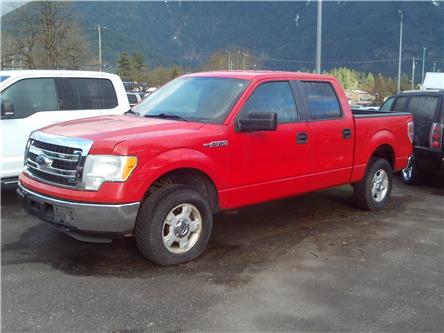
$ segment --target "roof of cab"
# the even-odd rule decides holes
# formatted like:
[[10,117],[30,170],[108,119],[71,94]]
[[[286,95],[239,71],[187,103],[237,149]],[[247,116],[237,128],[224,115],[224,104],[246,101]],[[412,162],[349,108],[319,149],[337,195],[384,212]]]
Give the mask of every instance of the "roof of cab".
[[311,80],[334,79],[332,76],[300,72],[280,71],[268,71],[254,70],[244,71],[233,70],[231,71],[214,71],[193,73],[184,75],[184,77],[210,77],[229,78],[249,80],[258,79],[268,79],[291,78],[304,80]]
[[108,77],[116,75],[114,74],[104,72],[94,71],[85,71],[63,70],[11,70],[9,71],[0,71],[0,75],[3,76],[17,77],[26,76],[40,76],[38,75],[47,76],[70,76],[91,77]]

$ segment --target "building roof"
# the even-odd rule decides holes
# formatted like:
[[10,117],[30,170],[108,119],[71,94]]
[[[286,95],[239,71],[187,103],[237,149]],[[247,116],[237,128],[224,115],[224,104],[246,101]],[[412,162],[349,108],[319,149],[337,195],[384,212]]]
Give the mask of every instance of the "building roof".
[[424,81],[423,85],[423,89],[427,90],[430,89],[444,89],[444,73],[436,72],[427,72]]

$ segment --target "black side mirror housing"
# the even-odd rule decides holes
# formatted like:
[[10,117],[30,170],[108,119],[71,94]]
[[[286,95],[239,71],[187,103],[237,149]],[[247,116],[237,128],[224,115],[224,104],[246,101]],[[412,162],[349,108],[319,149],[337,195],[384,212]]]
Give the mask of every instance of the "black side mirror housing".
[[15,115],[14,104],[6,100],[2,100],[1,103],[1,119],[6,119],[10,118]]
[[277,113],[273,112],[251,112],[248,118],[240,118],[238,121],[238,130],[242,132],[263,131],[272,131],[276,130],[277,126]]

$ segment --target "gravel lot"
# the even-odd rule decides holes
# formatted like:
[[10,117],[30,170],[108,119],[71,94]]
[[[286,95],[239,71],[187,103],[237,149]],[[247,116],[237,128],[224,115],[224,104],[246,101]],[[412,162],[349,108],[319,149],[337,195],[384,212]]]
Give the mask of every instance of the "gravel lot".
[[140,332],[147,331],[317,331],[444,332],[444,178],[428,180],[424,186],[408,187],[396,179],[391,203],[384,212],[362,212],[353,206],[351,187],[345,186],[289,199],[242,209],[236,214],[216,216],[214,233],[209,248],[199,260],[176,267],[162,268],[145,261],[138,253],[133,239],[121,239],[109,244],[90,244],[76,241],[23,212],[12,191],[2,192],[1,223],[2,258],[1,281],[2,332],[25,331],[39,332],[64,331]]

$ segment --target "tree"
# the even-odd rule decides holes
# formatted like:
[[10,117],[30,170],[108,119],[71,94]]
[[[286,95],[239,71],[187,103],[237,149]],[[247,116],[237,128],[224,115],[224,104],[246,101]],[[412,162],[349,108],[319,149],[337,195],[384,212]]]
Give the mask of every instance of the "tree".
[[[17,9],[17,16],[13,16],[13,20],[5,21],[6,25],[10,28],[8,42],[12,47],[8,48],[8,56],[13,58],[18,57],[22,60],[22,67],[27,68],[44,68],[53,69],[57,68],[76,69],[88,65],[85,63],[89,58],[89,49],[87,40],[84,36],[83,30],[76,24],[73,17],[69,12],[69,4],[64,4],[59,2],[47,1],[35,1]],[[5,33],[2,28],[2,42]],[[4,54],[2,51],[2,59]]]
[[131,78],[131,74],[132,68],[131,61],[127,52],[122,52],[117,62],[118,64],[117,74],[121,77],[122,80],[126,81],[130,81],[132,77]]
[[178,66],[174,66],[172,70],[171,77],[171,79],[173,79],[180,76],[184,74],[184,72],[183,68]]
[[151,71],[150,72],[148,76],[148,81],[151,86],[160,86],[177,77],[178,76],[182,75],[184,72],[182,68],[177,66],[175,66],[171,68],[165,67],[159,67]]
[[375,78],[375,84],[374,86],[376,98],[376,103],[378,104],[382,104],[386,97],[388,97],[394,94],[395,90],[395,86],[393,80],[390,78],[386,78],[381,74],[379,73]]
[[130,77],[131,81],[136,82],[142,82],[146,81],[147,75],[147,66],[146,68],[144,57],[142,53],[138,52],[134,52],[131,57],[130,61],[131,71]]
[[338,68],[334,68],[327,73],[337,78],[345,90],[353,90],[358,89],[359,85],[359,73],[356,71],[349,69],[345,67],[342,67]]
[[134,70],[138,71],[142,71],[145,68],[144,57],[140,52],[134,52],[132,55],[132,60],[131,58],[132,65]]
[[218,70],[227,69],[228,67],[227,63],[228,61],[226,51],[225,53],[223,50],[214,51],[209,57],[206,65],[204,65],[204,69],[207,70]]
[[207,63],[203,66],[205,70],[224,70],[228,69],[233,70],[242,70],[256,68],[257,66],[255,61],[255,57],[251,55],[251,52],[245,49],[238,47],[230,47],[224,50],[218,50],[209,55]]

